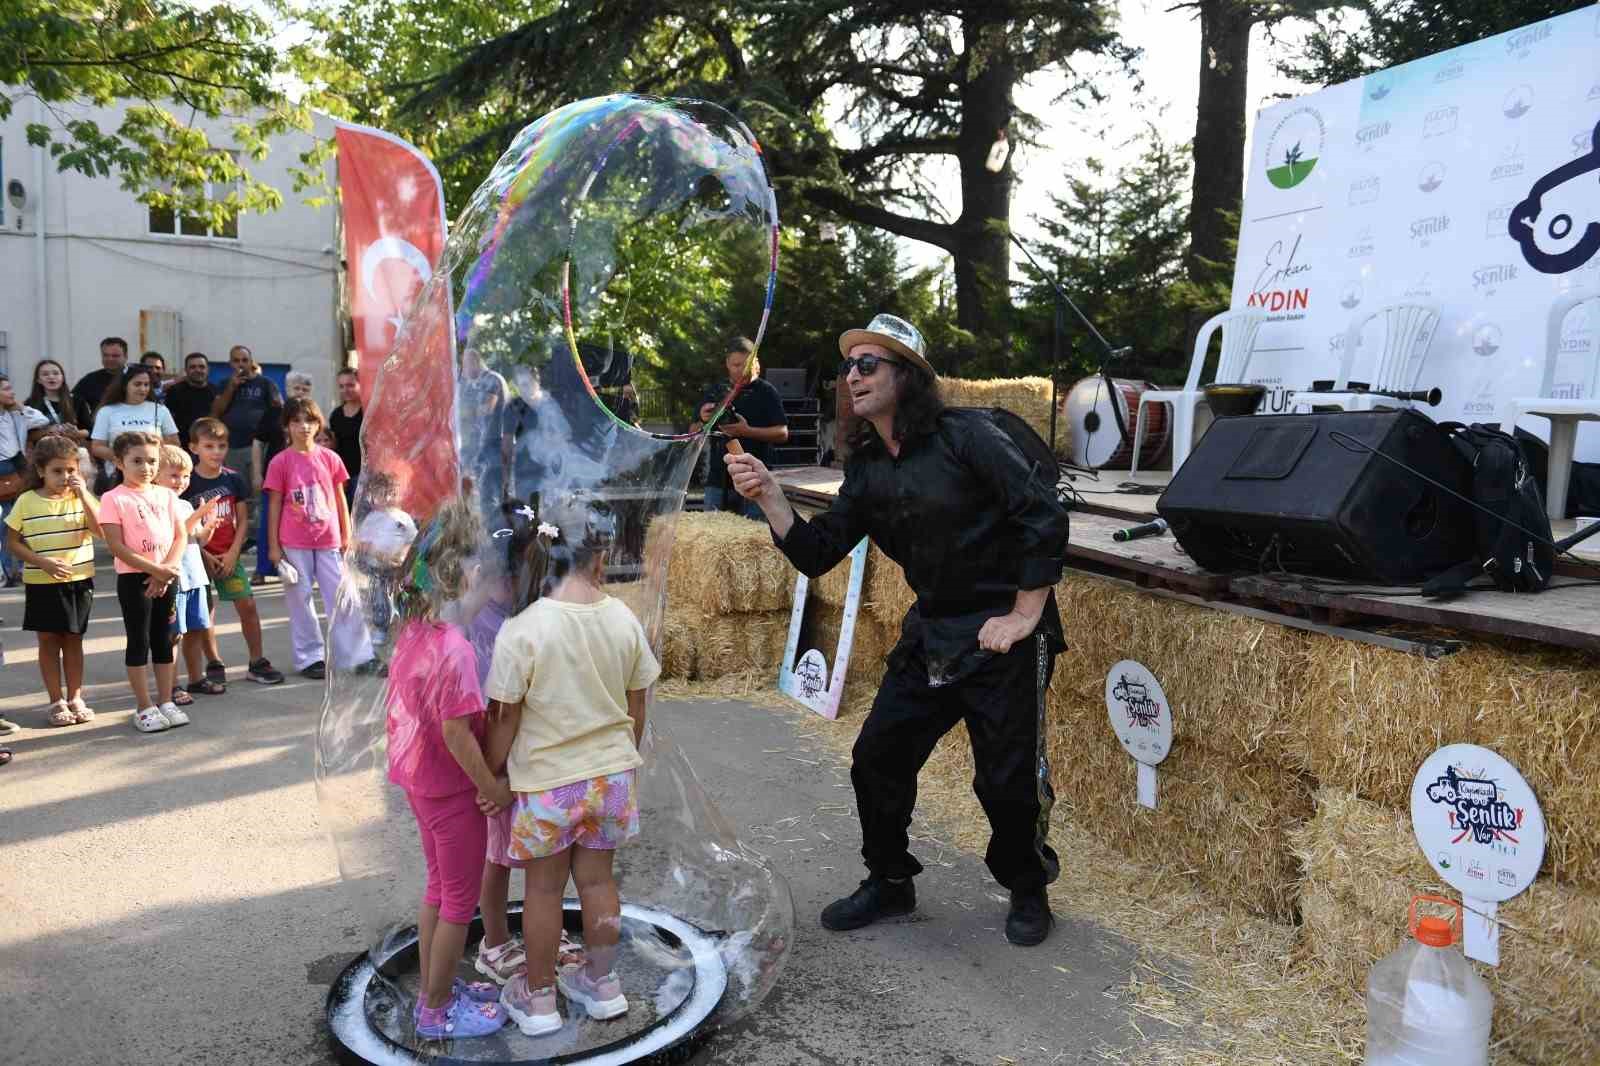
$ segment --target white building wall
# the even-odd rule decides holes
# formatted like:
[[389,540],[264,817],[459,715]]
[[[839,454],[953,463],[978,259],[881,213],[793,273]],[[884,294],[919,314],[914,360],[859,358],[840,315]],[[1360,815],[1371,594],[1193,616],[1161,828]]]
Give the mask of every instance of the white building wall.
[[[337,312],[338,258],[334,206],[310,207],[294,190],[289,170],[311,143],[311,136],[297,133],[276,139],[266,160],[245,162],[252,175],[282,191],[285,203],[277,212],[241,216],[237,239],[150,234],[147,209],[113,177],[91,178],[74,172],[60,173],[46,156],[41,190],[37,162],[44,152],[27,144],[25,126],[40,119],[27,99],[0,126],[0,165],[5,185],[19,179],[27,189],[27,202],[20,211],[5,197],[0,232],[0,329],[8,334],[8,347],[0,355],[23,393],[37,359],[48,355],[65,365],[70,382],[99,366],[98,340],[111,334],[128,339],[133,358],[150,346],[163,351],[171,368],[190,350],[224,361],[230,345],[247,343],[262,363],[286,363],[313,376],[319,401],[326,405],[334,395],[333,378],[343,359]],[[140,310],[174,310],[180,317],[181,351],[167,351],[140,338]],[[47,323],[39,320],[36,235],[43,205]],[[63,113],[93,119],[105,130],[121,123],[118,110],[74,107]],[[202,122],[214,145],[231,145],[230,121]],[[320,139],[332,137],[332,121],[319,116],[313,134]]]

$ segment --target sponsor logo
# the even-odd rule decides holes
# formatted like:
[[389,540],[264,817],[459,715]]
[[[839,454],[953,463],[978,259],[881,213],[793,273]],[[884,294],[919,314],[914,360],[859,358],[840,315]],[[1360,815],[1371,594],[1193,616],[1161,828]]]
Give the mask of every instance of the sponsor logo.
[[1502,867],[1496,869],[1496,879],[1499,884],[1504,887],[1515,887],[1517,883],[1517,878],[1515,872]]
[[[1486,358],[1492,357],[1503,346],[1503,332],[1497,324],[1491,323],[1485,323],[1477,328],[1473,334],[1471,348],[1479,357]],[[1491,403],[1490,410],[1494,409]]]
[[1347,258],[1361,258],[1375,254],[1376,246],[1373,227],[1369,225],[1362,228],[1356,235],[1352,244],[1348,247]]
[[1498,412],[1495,389],[1492,382],[1486,382],[1478,391],[1473,399],[1463,405],[1463,414],[1470,416],[1495,416]]
[[1461,60],[1457,59],[1443,67],[1436,73],[1433,80],[1435,84],[1444,84],[1464,77],[1466,72],[1466,64]]
[[1446,232],[1450,228],[1451,222],[1450,216],[1443,214],[1421,217],[1412,221],[1409,227],[1410,237],[1422,247],[1429,246],[1434,238]]
[[1432,138],[1453,132],[1457,127],[1459,119],[1459,106],[1449,105],[1430,110],[1424,115],[1423,138]]
[[1509,263],[1480,266],[1472,272],[1472,284],[1474,293],[1481,291],[1490,296],[1502,285],[1517,278],[1519,273],[1517,264]]
[[1600,82],[1598,82],[1590,88],[1586,97],[1586,102],[1591,102],[1600,101]]
[[1347,283],[1341,292],[1339,302],[1341,307],[1347,310],[1352,310],[1361,304],[1364,294],[1364,287],[1360,281],[1352,281]]
[[1505,206],[1492,208],[1487,212],[1485,223],[1486,237],[1491,238],[1508,235],[1508,226],[1513,210],[1513,204]]
[[1392,78],[1381,75],[1374,75],[1367,78],[1368,86],[1366,93],[1368,99],[1376,102],[1387,98],[1392,91]]
[[1326,134],[1323,118],[1315,108],[1303,107],[1292,111],[1280,121],[1269,138],[1266,151],[1266,172],[1269,182],[1276,188],[1289,189],[1299,185],[1311,175],[1323,150]]
[[1430,298],[1433,294],[1434,290],[1430,273],[1425,273],[1402,293],[1403,298],[1410,299]]
[[1381,121],[1368,124],[1358,128],[1355,135],[1358,144],[1370,150],[1380,140],[1387,137],[1392,131],[1392,124],[1388,121]]
[[1484,881],[1487,876],[1486,868],[1480,860],[1474,859],[1469,859],[1466,870],[1466,876],[1474,880]]
[[1380,198],[1381,190],[1381,179],[1376,175],[1366,175],[1355,179],[1351,183],[1349,191],[1349,206],[1357,206],[1375,202]]
[[1502,113],[1509,119],[1519,119],[1529,112],[1534,104],[1534,92],[1531,86],[1524,84],[1514,88],[1507,93],[1502,102]]
[[1436,865],[1441,869],[1447,870],[1452,868],[1454,864],[1453,857],[1450,852],[1441,852],[1436,855],[1435,860]]
[[1520,58],[1525,57],[1533,45],[1549,39],[1554,29],[1547,23],[1542,23],[1508,34],[1506,38],[1507,52]]
[[1492,182],[1510,179],[1521,175],[1525,168],[1524,158],[1520,140],[1512,143],[1501,155],[1498,161],[1489,174],[1489,180]]
[[1426,163],[1419,173],[1418,178],[1418,187],[1420,191],[1431,194],[1442,186],[1446,172],[1445,165],[1436,161]]
[[1309,287],[1293,285],[1293,280],[1311,272],[1311,264],[1297,261],[1302,237],[1297,236],[1286,252],[1283,240],[1275,241],[1267,250],[1247,300],[1247,307],[1258,307],[1270,312],[1306,310],[1309,304]]
[[1579,269],[1600,253],[1600,202],[1593,193],[1600,173],[1600,122],[1589,136],[1589,150],[1536,179],[1526,197],[1511,209],[1506,231],[1519,243],[1525,261],[1543,274],[1562,274]]
[[[1470,836],[1476,844],[1490,844],[1507,837],[1520,827],[1524,812],[1513,808],[1501,798],[1500,790],[1494,781],[1461,773],[1456,766],[1449,766],[1443,775],[1427,786],[1426,795],[1430,802],[1446,807],[1451,828],[1461,833],[1460,839]],[[1467,875],[1481,880],[1487,877],[1487,871],[1475,860],[1469,860]]]

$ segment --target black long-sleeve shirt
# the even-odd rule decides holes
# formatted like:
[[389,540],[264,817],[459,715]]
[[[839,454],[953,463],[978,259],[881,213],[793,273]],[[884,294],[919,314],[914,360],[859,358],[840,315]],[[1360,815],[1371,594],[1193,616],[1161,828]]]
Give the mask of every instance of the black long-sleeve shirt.
[[903,441],[898,456],[891,456],[880,441],[858,450],[849,459],[840,491],[830,509],[808,521],[798,518],[778,546],[799,571],[815,578],[834,568],[865,534],[902,569],[917,600],[906,616],[894,655],[897,664],[925,667],[931,684],[948,684],[966,677],[994,654],[978,649],[977,638],[984,621],[1012,611],[1018,590],[1052,587],[1038,625],[1056,652],[1066,647],[1052,586],[1060,580],[1069,529],[1069,516],[1054,494],[1053,472],[1035,472],[1014,443],[981,411],[946,410],[932,432]]

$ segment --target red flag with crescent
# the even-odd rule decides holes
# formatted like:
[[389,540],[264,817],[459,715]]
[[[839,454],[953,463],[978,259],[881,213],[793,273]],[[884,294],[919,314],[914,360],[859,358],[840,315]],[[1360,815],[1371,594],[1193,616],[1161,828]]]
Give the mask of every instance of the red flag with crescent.
[[[351,305],[361,380],[366,398],[362,435],[365,471],[383,470],[395,476],[402,509],[424,519],[457,487],[459,474],[454,425],[454,340],[449,283],[437,286],[426,305],[413,306],[444,252],[446,233],[442,185],[436,168],[417,148],[385,131],[340,122],[335,129]],[[407,342],[397,349],[394,342],[403,321]]]

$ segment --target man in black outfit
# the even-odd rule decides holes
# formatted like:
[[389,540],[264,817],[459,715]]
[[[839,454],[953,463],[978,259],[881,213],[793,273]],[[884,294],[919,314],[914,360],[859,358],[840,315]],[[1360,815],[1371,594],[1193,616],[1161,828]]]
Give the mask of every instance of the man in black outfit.
[[776,446],[787,442],[789,434],[781,397],[774,386],[760,376],[760,364],[752,341],[742,336],[731,339],[726,346],[725,363],[729,383],[709,390],[698,411],[701,423],[709,421],[723,396],[741,381],[746,383],[734,399],[728,413],[716,428],[719,436],[714,439],[704,507],[706,511],[728,510],[759,520],[760,512],[753,502],[744,500],[728,489],[723,464],[728,438],[739,439],[746,451],[765,464],[771,463]]
[[907,833],[916,799],[918,773],[940,738],[960,720],[968,726],[975,762],[974,788],[992,827],[986,861],[993,876],[1012,893],[1005,935],[1015,945],[1036,945],[1046,938],[1053,923],[1044,887],[1058,876],[1059,860],[1046,841],[1054,795],[1043,750],[1044,701],[1055,657],[1065,646],[1052,586],[1060,579],[1069,517],[1055,496],[1053,471],[1039,472],[984,413],[944,409],[919,331],[894,315],[878,315],[867,328],[842,334],[839,386],[849,389],[854,413],[862,418],[836,502],[809,522],[797,516],[763,462],[751,455],[729,455],[725,461],[734,489],[760,506],[780,549],[800,571],[815,579],[833,568],[865,534],[902,567],[917,600],[906,616],[879,692],[853,749],[852,773],[869,876],[854,893],[827,906],[820,919],[828,930],[854,929],[915,908],[913,877],[923,869],[909,851]]
[[167,386],[165,402],[174,419],[180,440],[186,447],[189,443],[191,426],[198,418],[210,416],[217,395],[216,390],[209,382],[210,363],[207,356],[200,352],[191,352],[184,359],[184,378]]
[[128,352],[127,342],[119,337],[108,337],[100,342],[101,369],[90,372],[82,377],[72,390],[75,407],[80,418],[87,420],[86,424],[92,424],[93,417],[110,382],[120,376],[127,362]]

